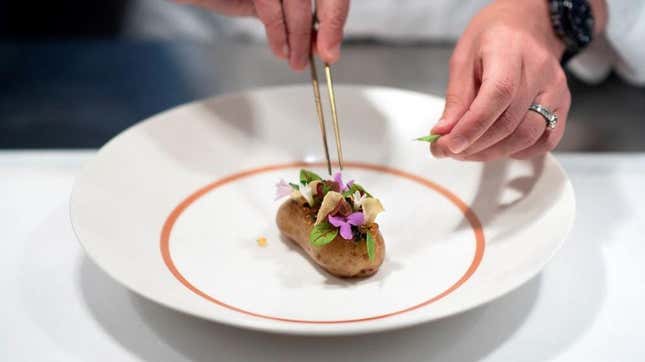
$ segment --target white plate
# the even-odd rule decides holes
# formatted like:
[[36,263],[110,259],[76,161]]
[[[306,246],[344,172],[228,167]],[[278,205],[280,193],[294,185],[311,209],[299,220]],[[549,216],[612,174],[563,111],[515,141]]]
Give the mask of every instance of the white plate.
[[[322,148],[309,86],[292,86],[224,96],[175,108],[130,128],[103,147],[77,180],[70,203],[73,226],[88,255],[107,273],[133,291],[176,310],[226,324],[281,333],[320,335],[351,334],[387,330],[430,321],[472,308],[514,289],[540,271],[563,242],[572,224],[575,211],[574,194],[566,176],[552,155],[535,161],[503,161],[482,164],[431,159],[426,146],[410,139],[425,134],[444,106],[441,98],[400,90],[369,87],[337,87],[337,94],[346,164],[345,176],[359,181],[381,200],[387,210],[378,218],[387,246],[386,260],[377,275],[364,280],[343,280],[330,276],[313,265],[298,249],[281,239],[273,219],[280,202],[273,201],[274,185],[278,179],[296,180],[301,163],[323,174],[321,163]],[[255,240],[262,235],[268,239],[268,246],[260,247]]]

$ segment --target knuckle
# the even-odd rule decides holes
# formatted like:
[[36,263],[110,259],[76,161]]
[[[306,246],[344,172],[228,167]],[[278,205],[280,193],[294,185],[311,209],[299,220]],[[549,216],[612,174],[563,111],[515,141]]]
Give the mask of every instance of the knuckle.
[[278,30],[279,30],[283,29],[285,25],[285,21],[282,15],[278,14],[272,14],[274,15],[264,16],[260,18],[260,19],[267,29]]
[[494,81],[493,85],[493,89],[495,96],[501,99],[509,99],[513,97],[515,90],[515,85],[513,79],[507,76],[508,77],[501,78]]
[[516,129],[517,117],[513,114],[507,111],[501,115],[499,119],[496,123],[496,128],[500,134],[505,137],[513,133]]
[[475,134],[479,134],[486,130],[488,126],[488,124],[485,118],[481,117],[477,117],[473,119],[472,124],[472,128],[467,131],[464,135],[467,139],[471,139],[471,135]]
[[332,16],[324,22],[324,26],[325,26],[329,29],[327,30],[335,31],[339,31],[343,29],[345,22],[345,15],[340,13],[337,14],[332,14]]
[[463,104],[462,97],[457,94],[452,93],[448,93],[445,97],[445,102],[446,108],[452,108],[461,106]]
[[331,8],[326,11],[321,25],[328,27],[335,30],[343,28],[348,14],[348,4],[339,4]]

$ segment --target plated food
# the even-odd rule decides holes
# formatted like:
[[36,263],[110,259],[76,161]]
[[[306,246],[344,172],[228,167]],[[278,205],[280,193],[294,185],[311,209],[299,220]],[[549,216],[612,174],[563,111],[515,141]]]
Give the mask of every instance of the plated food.
[[378,225],[375,221],[377,215],[384,210],[379,200],[374,197],[359,184],[353,181],[344,183],[340,172],[335,174],[333,180],[325,180],[313,172],[302,169],[300,173],[299,183],[288,183],[282,180],[276,185],[276,199],[289,198],[279,208],[276,219],[277,225],[282,234],[302,248],[316,264],[335,276],[349,278],[370,276],[377,272],[385,257],[385,244]]
[[[117,136],[88,161],[76,181],[69,205],[73,228],[89,260],[134,293],[183,313],[232,326],[275,333],[336,336],[389,331],[443,318],[479,306],[511,291],[536,275],[557,252],[571,229],[575,215],[575,193],[562,167],[551,154],[542,161],[507,160],[503,163],[468,163],[430,158],[409,140],[427,127],[428,117],[441,115],[445,99],[403,90],[376,87],[344,86],[336,88],[344,118],[353,120],[343,124],[343,138],[352,140],[350,153],[357,162],[345,161],[344,178],[358,180],[388,209],[376,219],[387,242],[387,257],[374,277],[356,282],[339,281],[315,264],[296,244],[281,242],[279,228],[267,224],[267,215],[275,215],[284,200],[273,202],[273,184],[281,178],[298,183],[299,168],[315,167],[322,174],[325,164],[310,166],[285,160],[307,156],[318,150],[309,137],[292,136],[313,132],[311,119],[311,85],[263,89],[192,103],[150,118]],[[497,172],[495,193],[481,185],[502,166],[504,172]],[[518,194],[515,183],[529,180],[531,187]],[[367,242],[357,243],[357,251],[366,252]],[[380,141],[387,142],[387,147],[374,147]]]

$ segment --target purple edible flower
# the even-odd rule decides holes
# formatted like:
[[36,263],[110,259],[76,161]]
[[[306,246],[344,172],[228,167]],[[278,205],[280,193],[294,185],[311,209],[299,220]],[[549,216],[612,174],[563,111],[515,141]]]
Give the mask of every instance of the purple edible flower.
[[340,216],[335,216],[329,215],[328,218],[329,223],[336,227],[340,228],[340,234],[343,239],[348,240],[353,240],[353,234],[350,226],[361,226],[364,222],[364,216],[362,212],[354,212],[346,217]]
[[334,174],[334,178],[335,182],[339,185],[340,191],[341,192],[343,192],[347,190],[351,187],[354,182],[354,180],[350,180],[347,184],[344,184],[342,180],[342,176],[341,172],[338,172]]
[[276,187],[276,196],[275,200],[277,200],[290,195],[293,191],[293,189],[290,185],[286,183],[284,179],[280,179],[280,181],[275,185]]

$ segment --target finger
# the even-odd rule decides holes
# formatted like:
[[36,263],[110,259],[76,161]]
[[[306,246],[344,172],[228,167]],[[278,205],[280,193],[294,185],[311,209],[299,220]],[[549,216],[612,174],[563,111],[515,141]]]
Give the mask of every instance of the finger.
[[312,21],[313,17],[310,1],[296,0],[283,0],[283,7],[285,16],[289,47],[290,51],[289,58],[289,63],[292,68],[296,70],[301,70],[305,68],[308,63],[309,54],[311,45],[311,41]]
[[476,90],[474,73],[474,58],[466,51],[462,50],[463,46],[459,44],[450,60],[449,73],[449,79],[446,93],[444,110],[440,119],[430,132],[437,134],[446,134],[451,131],[454,126],[467,110],[475,96]]
[[507,54],[503,51],[490,53],[482,59],[483,70],[481,87],[471,105],[447,136],[443,137],[446,145],[452,153],[459,154],[469,147],[483,135],[486,131],[501,115],[510,105],[516,94],[521,76],[521,60],[517,54]]
[[339,59],[342,40],[343,38],[343,29],[348,15],[349,7],[349,0],[317,0],[317,14],[319,22],[316,45],[317,52],[322,60],[327,63],[333,64]]
[[480,152],[489,148],[503,140],[515,132],[517,128],[521,125],[527,113],[528,108],[536,97],[538,91],[531,91],[529,84],[527,82],[526,77],[522,77],[518,91],[516,96],[511,104],[485,133],[461,154],[465,156],[469,156]]
[[558,117],[558,122],[555,129],[547,130],[537,142],[533,145],[520,151],[516,152],[511,155],[512,158],[521,159],[528,159],[542,155],[556,148],[563,136],[565,131],[568,114],[571,102],[571,97],[568,89],[566,89],[563,96],[561,96],[561,106],[554,109],[554,111]]
[[[476,87],[474,67],[474,58],[467,55],[463,57],[461,49],[456,49],[450,62],[449,79],[445,100],[445,104],[443,113],[436,125],[432,128],[431,133],[443,135],[447,134],[452,130],[454,126],[467,110],[474,98],[476,93]],[[451,153],[447,146],[445,139],[442,138],[430,145],[430,150],[434,157],[438,158],[442,158]]]
[[[553,131],[547,130],[546,121],[543,116],[533,111],[528,110],[528,106],[523,120],[516,130],[508,137],[491,147],[485,150],[467,157],[467,159],[485,161],[501,158],[508,157],[533,147],[540,142],[541,139],[548,136]],[[555,112],[559,112],[562,107],[567,105],[563,103],[562,90],[557,90],[542,94],[535,98],[532,103],[547,105],[547,107],[553,107],[550,105],[556,105]]]
[[473,161],[488,161],[508,157],[514,153],[530,147],[537,142],[544,133],[546,128],[544,119],[537,113],[532,112],[526,114],[526,116],[520,124],[511,135],[491,147],[476,153],[465,156],[463,159]]
[[289,56],[289,50],[286,25],[282,7],[280,0],[254,0],[255,11],[258,17],[264,25],[269,45],[275,55],[286,60]]

